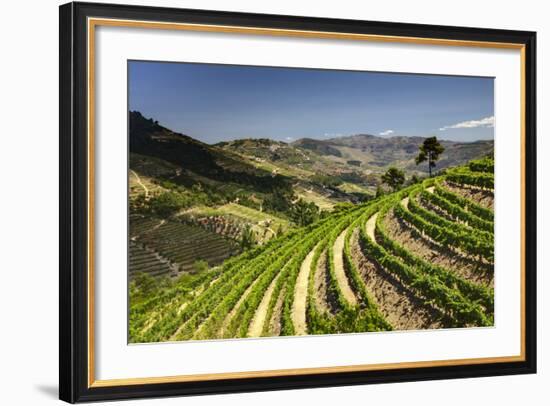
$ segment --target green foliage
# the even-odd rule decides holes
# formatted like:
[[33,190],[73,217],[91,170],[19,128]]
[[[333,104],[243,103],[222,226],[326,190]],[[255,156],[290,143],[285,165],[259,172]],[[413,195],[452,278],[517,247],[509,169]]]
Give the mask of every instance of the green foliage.
[[407,264],[426,274],[437,278],[451,289],[456,289],[468,300],[482,304],[491,315],[494,311],[494,294],[492,289],[488,289],[480,285],[475,284],[460,277],[455,273],[426,261],[417,256],[390,238],[385,229],[383,220],[387,212],[399,202],[394,200],[394,202],[391,201],[382,208],[377,218],[375,232],[378,243],[386,249],[391,254],[401,259]]
[[[229,325],[223,332],[224,337],[229,337],[237,335],[242,337],[246,336],[250,322],[259,303],[263,297],[264,292],[279,272],[277,293],[284,286],[286,294],[293,294],[293,285],[288,286],[287,276],[292,275],[291,279],[296,277],[300,263],[307,253],[309,241],[315,241],[324,229],[322,227],[314,232],[309,228],[301,229],[296,236],[301,239],[302,245],[297,249],[295,242],[289,238],[284,245],[265,258],[263,262],[252,265],[252,269],[248,272],[241,270],[242,277],[223,300],[209,317],[205,324],[201,326],[197,338],[215,336],[220,329],[227,313],[233,309],[246,290],[251,288],[245,299],[236,310]],[[289,308],[282,313],[290,317]],[[292,328],[287,325],[283,332]],[[331,224],[325,223],[323,227],[327,227]]]
[[300,198],[299,200],[292,205],[289,211],[290,213],[289,218],[295,223],[299,226],[306,226],[313,223],[319,219],[320,213],[319,207],[315,203],[311,202],[307,202]]
[[409,180],[408,183],[408,185],[413,185],[417,184],[421,182],[421,179],[415,174],[413,174]]
[[447,171],[446,178],[448,180],[455,183],[460,184],[473,186],[488,189],[494,189],[494,176],[492,173],[482,172],[473,172],[465,168],[461,168],[450,171]]
[[331,176],[323,174],[314,174],[310,179],[312,182],[320,184],[326,187],[336,188],[337,187],[343,183],[342,179],[338,177],[335,176]]
[[[264,291],[278,271],[281,269],[290,258],[294,251],[291,242],[287,242],[282,248],[273,255],[269,256],[262,262],[257,264],[248,272],[236,281],[236,284],[224,298],[218,306],[209,314],[204,325],[200,325],[200,330],[195,332],[197,326],[192,330],[190,329],[187,334],[201,338],[215,337],[217,332],[219,331],[228,313],[232,310],[248,288],[252,288],[247,299],[256,296],[253,291]],[[224,335],[227,336],[233,336],[236,328],[241,322],[232,321]],[[238,309],[233,319],[239,320],[242,315]]]
[[[260,246],[251,243],[251,228],[243,229],[242,246],[247,248],[242,254],[224,261],[222,265],[211,269],[202,261],[195,262],[196,274],[183,276],[172,282],[137,276],[130,284],[130,334],[132,342],[146,342],[247,336],[259,306],[269,288],[271,292],[261,335],[272,335],[273,321],[280,326],[279,335],[296,335],[292,314],[298,276],[305,259],[310,252],[313,256],[307,285],[306,312],[307,333],[312,334],[392,330],[392,326],[381,313],[358,268],[358,263],[352,254],[352,236],[359,235],[360,246],[366,256],[396,278],[403,287],[437,311],[446,326],[487,326],[493,324],[494,290],[464,279],[455,272],[433,264],[411,252],[390,238],[384,227],[383,218],[390,209],[412,227],[443,246],[489,261],[493,261],[492,211],[450,192],[442,186],[441,179],[436,178],[409,187],[398,192],[382,196],[363,205],[339,205],[329,215],[321,215],[317,207],[298,199],[292,204],[293,196],[284,189],[271,191],[266,194],[269,210],[284,209],[288,217],[303,227],[287,231],[277,230],[277,237]],[[345,274],[358,301],[355,305],[347,301],[338,283],[334,257],[334,243],[343,232],[344,236],[343,257]],[[317,305],[315,280],[321,256],[326,254],[327,291],[332,298],[330,310],[326,311]],[[371,241],[365,230],[365,222],[378,212],[375,230],[376,241]],[[486,175],[466,168],[456,172]],[[399,201],[409,195],[409,210]],[[190,193],[199,195],[205,191],[195,187]],[[433,194],[424,190],[428,185],[434,187]],[[181,193],[178,187],[169,193]],[[448,220],[455,217],[459,222]]]
[[[273,315],[276,303],[282,293],[283,295],[283,307],[281,315],[281,333],[288,335],[293,334],[294,330],[290,314],[291,306],[294,296],[294,291],[298,269],[301,264],[296,263],[296,266],[284,267],[280,274],[271,297],[266,317],[263,328],[262,335],[269,335],[270,329],[270,321]],[[341,217],[345,215],[347,211],[337,213],[317,223],[318,229],[316,236],[313,240],[316,242],[324,236],[328,235],[329,231],[333,229]],[[305,253],[301,250],[300,259],[304,258],[310,252],[313,247],[309,244],[310,240],[306,237],[304,241],[298,242],[294,249],[303,245],[306,246]],[[301,230],[304,236],[308,236],[315,225],[311,225]],[[318,244],[315,252],[314,261],[317,261],[320,255],[317,251],[322,244]],[[308,293],[310,288],[311,279],[308,285]]]
[[356,225],[362,227],[366,219],[373,215],[378,207],[378,205],[372,205],[369,209],[364,212],[363,215],[357,218],[348,229],[345,239],[344,248],[344,263],[346,274],[354,291],[357,294],[362,306],[364,306],[370,313],[372,319],[378,330],[392,330],[393,328],[389,322],[385,320],[383,316],[378,309],[367,288],[364,281],[359,272],[352,257],[350,241]]
[[483,219],[463,209],[462,207],[447,200],[443,197],[435,193],[431,193],[425,190],[420,195],[422,199],[427,201],[445,211],[450,216],[464,222],[470,226],[482,231],[485,231],[493,234],[494,230],[494,223]]
[[194,262],[193,267],[194,272],[198,273],[205,272],[208,270],[209,266],[208,262],[204,260],[201,259]]
[[254,233],[250,225],[246,224],[243,230],[242,230],[240,242],[240,246],[243,251],[246,250],[250,249],[252,247],[256,244],[256,238]]
[[261,204],[257,201],[252,199],[247,193],[238,193],[237,196],[238,202],[239,204],[256,210],[260,210],[262,208]]
[[410,193],[409,208],[410,211],[420,216],[430,222],[448,230],[451,230],[457,233],[469,234],[473,237],[485,242],[488,244],[493,245],[494,235],[490,232],[469,227],[459,222],[447,220],[447,219],[431,210],[429,210],[420,204],[418,200],[421,190],[417,189]]
[[343,212],[348,211],[355,208],[356,207],[353,203],[347,202],[342,202],[334,205],[332,212],[333,213],[339,213]]
[[440,156],[444,151],[444,147],[440,144],[436,136],[427,138],[426,138],[419,148],[419,155],[415,158],[416,165],[426,161],[428,162],[428,166],[430,178],[432,174],[432,170],[436,165],[436,163]]
[[469,301],[464,298],[461,293],[448,287],[438,279],[422,273],[413,267],[409,266],[389,253],[381,246],[373,242],[366,234],[363,227],[360,232],[360,238],[366,255],[373,258],[388,271],[393,273],[406,284],[419,293],[419,295],[435,305],[438,309],[446,309],[450,316],[454,326],[464,326],[470,324],[481,325],[485,326],[492,325],[492,320],[488,319],[480,305]]
[[[365,176],[361,173],[356,171],[346,171],[339,174],[338,179],[342,181],[343,182],[347,182],[355,184],[362,184],[366,182],[367,180]],[[340,186],[342,184],[340,184],[336,186]]]
[[162,179],[158,181],[159,185],[166,189],[172,190],[176,190],[178,189],[178,185],[175,183],[169,180],[164,180]]
[[292,192],[285,189],[276,189],[271,193],[266,195],[263,202],[263,209],[269,212],[280,213],[284,213],[288,212],[291,207],[293,198],[294,197]]
[[[143,328],[150,319],[151,315],[164,310],[169,305],[176,306],[180,306],[192,299],[191,292],[203,285],[209,283],[219,275],[221,268],[217,271],[213,270],[199,275],[183,274],[172,284],[161,284],[155,283],[156,288],[144,294],[137,288],[141,282],[131,281],[129,321],[130,335],[130,342],[143,342],[148,340],[143,339]],[[163,326],[162,323],[155,323],[155,327]],[[165,314],[169,316],[170,311]]]
[[182,192],[175,190],[169,190],[152,196],[148,200],[141,194],[133,204],[134,211],[143,213],[147,213],[162,217],[169,217],[175,214],[179,211],[197,204],[204,204],[208,199],[199,194],[193,194],[186,192]]
[[157,291],[159,286],[157,280],[151,276],[145,273],[138,273],[134,278],[133,283],[133,287],[135,294],[144,297],[152,295],[153,293]]
[[401,188],[405,180],[405,175],[403,171],[394,167],[390,167],[382,176],[382,181],[389,186],[395,191]]
[[156,324],[154,329],[150,329],[139,337],[139,342],[151,342],[162,341],[169,337],[173,337],[178,340],[190,338],[206,318],[210,316],[213,311],[228,295],[231,291],[239,286],[239,282],[250,282],[270,263],[281,247],[291,239],[293,233],[289,232],[284,238],[270,240],[264,247],[257,247],[227,261],[219,269],[219,276],[215,283],[209,285],[203,290],[202,294],[189,303],[182,312],[177,308],[173,308]]
[[493,211],[478,204],[470,200],[459,195],[453,193],[442,187],[440,181],[435,181],[435,193],[440,196],[452,203],[457,205],[471,213],[476,216],[488,222],[492,223],[494,220],[494,216]]
[[468,165],[469,169],[474,172],[481,172],[494,173],[494,159],[491,157],[487,157],[477,160],[470,161]]
[[474,235],[473,230],[463,229],[453,225],[449,228],[449,222],[440,217],[435,215],[431,215],[414,203],[414,199],[410,199],[409,206],[414,212],[404,208],[401,204],[396,205],[394,210],[398,217],[413,225],[436,241],[448,248],[458,248],[471,255],[485,258],[487,260],[492,262],[494,259],[494,250],[493,241],[483,235]]
[[[370,205],[368,209],[349,211],[324,239],[317,245],[312,262],[308,285],[308,297],[306,313],[308,330],[309,334],[370,331],[383,331],[392,329],[391,325],[385,320],[368,294],[359,274],[350,258],[349,243],[352,229],[357,223],[358,219],[362,219],[365,215],[370,213],[375,207]],[[329,278],[328,292],[337,302],[338,312],[333,316],[329,314],[320,312],[316,305],[314,297],[315,293],[314,282],[320,255],[326,249],[327,255],[327,269]],[[362,301],[358,305],[352,306],[345,298],[337,281],[334,267],[333,248],[335,240],[347,227],[349,228],[345,236],[344,253],[344,261],[345,271],[350,279],[352,287]]]

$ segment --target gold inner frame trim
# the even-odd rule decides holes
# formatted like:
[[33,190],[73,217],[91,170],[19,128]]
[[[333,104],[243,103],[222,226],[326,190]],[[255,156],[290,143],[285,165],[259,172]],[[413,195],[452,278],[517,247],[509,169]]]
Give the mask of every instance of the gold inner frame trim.
[[[158,22],[149,21],[89,18],[87,30],[88,52],[88,184],[88,310],[88,388],[119,386],[233,379],[258,378],[351,372],[360,372],[412,368],[489,364],[526,361],[525,291],[525,141],[526,134],[525,111],[526,107],[525,84],[525,66],[526,62],[525,45],[516,43],[493,42],[380,35],[298,30],[218,25]],[[521,69],[520,133],[521,143],[520,153],[521,173],[521,238],[520,301],[520,333],[521,347],[519,355],[510,356],[392,363],[286,369],[258,371],[230,372],[153,377],[95,380],[95,343],[94,328],[95,324],[94,309],[95,297],[94,258],[94,234],[95,149],[95,28],[98,26],[122,27],[240,34],[306,38],[350,40],[440,46],[453,46],[519,50]]]

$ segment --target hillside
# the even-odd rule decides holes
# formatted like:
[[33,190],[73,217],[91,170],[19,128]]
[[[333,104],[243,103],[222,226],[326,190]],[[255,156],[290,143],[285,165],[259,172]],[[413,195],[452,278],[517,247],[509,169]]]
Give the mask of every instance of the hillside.
[[145,118],[138,112],[130,112],[129,121],[130,132],[129,143],[130,152],[157,158],[170,163],[195,174],[214,180],[222,182],[232,182],[247,185],[251,185],[262,190],[271,190],[278,187],[287,187],[288,181],[284,177],[259,169],[236,156],[204,143],[183,134],[176,133],[160,125],[154,120]]
[[228,153],[239,155],[243,159],[253,164],[254,166],[290,177],[305,181],[310,181],[315,174],[333,175],[344,170],[350,171],[355,169],[350,167],[346,164],[334,161],[314,151],[299,147],[293,144],[267,139],[242,139],[215,144]]
[[[423,166],[417,166],[414,161],[419,147],[426,138],[420,137],[410,137],[396,136],[388,138],[365,134],[333,138],[325,140],[301,139],[292,143],[293,146],[308,150],[321,155],[338,163],[345,163],[351,160],[359,161],[362,168],[377,171],[386,170],[390,165],[410,171],[425,173],[428,169]],[[437,169],[443,169],[454,166],[463,165],[469,161],[493,153],[494,141],[480,141],[468,143],[464,143],[442,140],[441,143],[446,150],[437,164]]]
[[[142,268],[151,275],[170,274],[175,276],[196,268],[195,261],[206,261],[209,266],[215,266],[237,251],[231,245],[240,245],[246,233],[252,233],[248,238],[255,244],[262,244],[287,229],[314,221],[321,216],[321,210],[332,210],[335,205],[345,202],[358,202],[367,191],[362,189],[340,190],[331,184],[332,178],[317,176],[325,159],[285,144],[267,140],[242,140],[216,145],[208,145],[183,134],[176,133],[137,112],[130,112],[130,166],[129,171],[130,229],[138,228],[141,221],[151,221],[156,224],[164,221],[198,228],[212,235],[204,241],[214,241],[221,250],[207,256],[199,250],[190,250],[187,257],[174,261],[154,246],[142,235],[135,235],[137,247],[151,253],[163,263],[170,265],[161,273]],[[138,274],[141,268],[137,265],[130,275]],[[226,245],[217,240],[219,236],[226,240]]]
[[[209,145],[182,134],[176,133],[137,112],[130,112],[129,194],[131,251],[130,276],[132,280],[144,275],[159,279],[168,275],[174,278],[224,264],[229,259],[253,247],[266,245],[273,239],[294,229],[314,223],[342,209],[342,205],[356,204],[373,199],[376,188],[380,183],[380,173],[374,174],[365,169],[360,161],[339,157],[335,160],[328,156],[290,144],[267,139],[244,139]],[[361,139],[338,141],[350,149],[356,151]],[[384,148],[375,153],[384,156]]]
[[[426,138],[419,137],[395,137],[387,138],[364,134],[321,140],[305,138],[289,143],[267,139],[242,139],[215,144],[224,151],[239,156],[242,160],[255,167],[275,174],[279,174],[293,180],[295,185],[300,185],[300,196],[308,199],[311,193],[302,193],[307,190],[316,190],[318,194],[325,195],[324,199],[312,197],[309,201],[319,202],[323,207],[330,207],[338,201],[348,201],[355,202],[367,199],[375,194],[377,187],[382,183],[381,176],[389,167],[394,166],[406,171],[409,178],[413,175],[427,176],[427,165],[416,165],[415,160],[420,146]],[[480,141],[468,143],[441,141],[445,150],[437,163],[436,171],[464,164],[471,160],[493,154],[493,141]]]
[[[315,221],[322,215],[319,207],[331,210],[337,202],[353,201],[354,195],[329,189],[307,179],[312,173],[290,167],[285,172],[279,167],[267,168],[261,162],[262,151],[258,142],[257,159],[217,146],[208,145],[183,134],[176,133],[143,116],[138,112],[130,112],[129,198],[130,216],[129,222],[131,245],[130,278],[135,279],[144,275],[157,278],[167,276],[176,277],[218,265],[249,247],[262,244],[291,228]],[[302,152],[281,143],[294,153],[294,157],[303,156]]]
[[493,163],[489,158],[452,169],[445,174],[380,197],[367,203],[340,208],[306,226],[292,229],[259,246],[252,247],[214,267],[191,274],[187,273],[171,282],[133,281],[130,292],[130,342],[147,342],[312,334],[483,326],[492,326],[494,321],[493,264],[494,260]]

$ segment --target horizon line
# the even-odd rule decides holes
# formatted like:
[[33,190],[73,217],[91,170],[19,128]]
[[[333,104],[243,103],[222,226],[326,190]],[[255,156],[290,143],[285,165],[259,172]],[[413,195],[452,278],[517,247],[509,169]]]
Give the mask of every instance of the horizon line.
[[382,139],[405,138],[424,138],[436,137],[440,141],[454,143],[460,143],[469,144],[481,142],[494,142],[494,133],[491,139],[480,139],[469,141],[456,141],[444,138],[440,138],[435,135],[399,135],[399,134],[387,136],[376,135],[366,132],[360,132],[348,134],[338,134],[336,133],[329,137],[323,138],[323,136],[303,136],[298,138],[292,137],[292,140],[277,140],[273,138],[264,136],[243,136],[236,138],[209,143],[183,132],[176,131],[164,125],[156,120],[152,117],[148,118],[139,111],[137,110],[129,110],[129,113],[139,113],[145,120],[151,120],[161,126],[175,133],[192,138],[207,145],[214,146],[218,144],[232,142],[242,140],[260,140],[264,139],[289,145],[300,140],[309,139],[317,141],[328,141],[336,139],[358,136],[367,136]]

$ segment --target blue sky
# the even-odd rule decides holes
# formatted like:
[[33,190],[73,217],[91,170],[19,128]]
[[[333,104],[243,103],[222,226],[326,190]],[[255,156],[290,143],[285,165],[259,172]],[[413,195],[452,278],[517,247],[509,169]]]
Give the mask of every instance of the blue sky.
[[441,139],[460,141],[472,141],[482,139],[494,139],[494,79],[487,78],[305,69],[257,67],[248,66],[129,61],[129,110],[139,110],[145,117],[157,119],[161,125],[208,143],[244,138],[269,138],[288,142],[304,137],[321,139],[363,133],[384,136],[436,136]]

